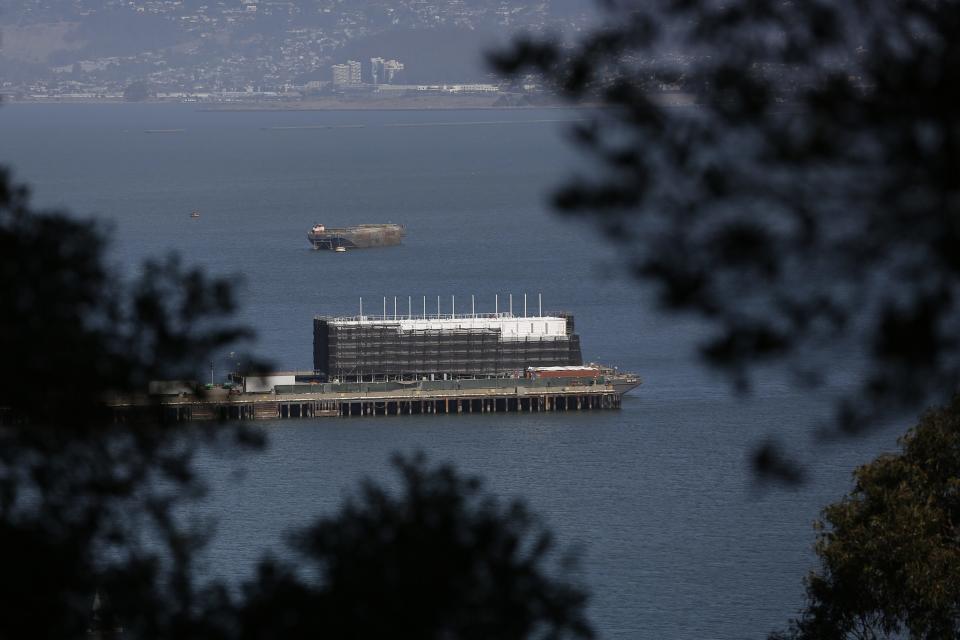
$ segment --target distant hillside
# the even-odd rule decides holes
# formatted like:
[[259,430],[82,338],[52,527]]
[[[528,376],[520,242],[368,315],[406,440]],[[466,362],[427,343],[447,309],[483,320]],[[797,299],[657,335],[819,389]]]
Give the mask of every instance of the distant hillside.
[[74,37],[84,44],[82,51],[84,57],[93,58],[103,56],[123,56],[136,54],[145,51],[153,51],[169,47],[189,38],[174,21],[161,16],[135,12],[126,8],[105,11],[101,11],[84,18]]
[[29,0],[11,3],[0,0],[0,74],[6,94],[119,96],[132,82],[146,82],[156,93],[258,91],[284,95],[312,80],[331,80],[331,65],[353,59],[363,63],[363,78],[370,79],[370,57],[400,60],[406,67],[394,82],[422,84],[495,81],[485,62],[485,54],[521,31],[569,34],[583,29],[593,19],[585,7],[594,0],[269,0]]
[[53,64],[68,64],[77,60],[109,56],[123,56],[170,47],[188,38],[174,21],[160,16],[140,13],[126,9],[97,12],[76,22],[34,23],[22,26],[10,24],[0,25],[0,49],[7,58],[33,62],[47,62]]
[[57,23],[20,25],[0,25],[0,52],[6,59],[30,63],[44,63],[56,52],[80,49],[84,43],[76,37],[80,23],[58,22]]

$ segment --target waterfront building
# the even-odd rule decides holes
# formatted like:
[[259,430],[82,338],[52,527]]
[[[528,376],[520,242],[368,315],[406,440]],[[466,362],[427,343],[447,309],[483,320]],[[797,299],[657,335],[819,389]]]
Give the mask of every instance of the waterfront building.
[[383,67],[385,60],[380,57],[374,57],[370,59],[372,84],[376,85],[383,84]]
[[404,64],[396,60],[388,60],[384,62],[383,73],[384,81],[383,79],[383,84],[392,84],[396,81],[398,76],[404,69]]
[[339,86],[353,86],[361,84],[362,80],[361,71],[361,63],[357,61],[349,60],[343,64],[336,64],[331,66],[333,84]]
[[372,83],[376,85],[392,84],[398,79],[398,75],[404,70],[404,64],[394,59],[386,59],[379,57],[370,58]]
[[314,368],[317,373],[336,380],[419,379],[443,379],[463,377],[488,377],[520,375],[529,367],[582,366],[579,336],[574,331],[574,317],[568,314],[542,315],[514,315],[512,311],[483,314],[426,314],[424,301],[424,314],[412,315],[408,300],[407,314],[398,314],[395,301],[393,315],[388,315],[385,301],[383,315],[362,315],[347,317],[316,316],[314,320]]

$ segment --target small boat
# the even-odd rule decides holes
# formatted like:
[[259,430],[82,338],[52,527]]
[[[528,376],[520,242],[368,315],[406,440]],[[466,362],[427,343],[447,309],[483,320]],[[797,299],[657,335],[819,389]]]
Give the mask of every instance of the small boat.
[[194,219],[200,218],[200,214],[199,210],[195,210],[191,212],[190,216],[193,220]]
[[346,247],[342,246],[338,246],[335,248],[335,252],[345,252],[347,251]]

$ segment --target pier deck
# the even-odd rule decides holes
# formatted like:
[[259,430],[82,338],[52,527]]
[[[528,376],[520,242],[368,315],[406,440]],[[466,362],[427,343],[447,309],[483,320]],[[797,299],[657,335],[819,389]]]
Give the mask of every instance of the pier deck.
[[164,398],[129,398],[111,403],[118,421],[123,422],[135,415],[142,415],[144,410],[156,410],[163,422],[219,420],[269,420],[299,418],[442,414],[575,411],[621,408],[621,394],[608,384],[538,387],[519,384],[512,386],[460,389],[424,389],[420,388],[339,392],[319,392],[244,394],[220,392],[197,396],[190,395]]

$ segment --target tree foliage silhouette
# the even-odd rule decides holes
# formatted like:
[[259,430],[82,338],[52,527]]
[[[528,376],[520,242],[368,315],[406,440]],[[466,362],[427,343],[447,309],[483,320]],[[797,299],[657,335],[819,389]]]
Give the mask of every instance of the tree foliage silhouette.
[[928,412],[900,441],[902,451],[894,455],[884,455],[855,471],[855,487],[848,496],[824,509],[816,549],[822,568],[807,578],[807,607],[788,632],[772,637],[784,639],[905,637],[916,638],[954,638],[960,635],[960,446],[960,396],[955,396],[947,406]]
[[[716,330],[701,350],[707,362],[726,371],[741,388],[748,388],[753,367],[772,362],[786,364],[804,386],[832,383],[830,373],[859,368],[860,387],[838,402],[836,423],[843,432],[852,433],[874,424],[880,415],[951,397],[960,373],[960,344],[958,340],[960,261],[960,91],[955,80],[960,70],[960,4],[954,1],[898,0],[894,2],[746,0],[656,0],[644,3],[608,2],[608,23],[569,46],[543,38],[521,37],[510,49],[492,54],[493,64],[515,79],[533,71],[568,99],[605,106],[573,131],[576,142],[597,161],[595,170],[567,184],[553,198],[560,211],[595,222],[621,248],[632,274],[655,285],[665,309],[696,314]],[[769,450],[757,460],[777,459]]]
[[[697,315],[716,331],[702,347],[704,360],[728,373],[739,388],[748,389],[752,372],[768,363],[785,364],[803,386],[830,385],[853,370],[856,388],[837,401],[836,425],[841,434],[857,433],[893,413],[953,397],[960,377],[960,251],[960,88],[954,80],[960,71],[960,3],[950,0],[791,2],[780,0],[655,0],[643,3],[607,1],[608,23],[570,45],[526,36],[491,58],[508,77],[534,72],[567,99],[603,107],[573,131],[575,141],[596,161],[594,170],[562,187],[553,200],[562,212],[594,222],[620,247],[633,275],[655,286],[664,309]],[[827,509],[817,549],[823,568],[808,580],[808,608],[787,634],[791,638],[957,637],[958,632],[957,551],[958,405],[955,399],[948,409],[931,414],[903,440],[904,453],[860,468],[854,494]],[[793,483],[801,479],[797,467],[770,443],[754,453],[759,472]]]
[[0,526],[2,578],[0,637],[81,637],[86,631],[96,590],[111,593],[115,610],[128,624],[159,632],[190,613],[196,590],[190,573],[191,551],[201,543],[199,537],[174,521],[173,507],[201,491],[189,462],[199,440],[256,442],[242,430],[172,431],[151,425],[117,428],[105,406],[111,394],[141,392],[149,380],[192,376],[216,350],[250,334],[229,320],[235,304],[229,283],[182,267],[175,258],[145,264],[140,277],[128,282],[106,263],[104,230],[94,221],[73,219],[61,213],[31,211],[25,188],[13,184],[4,170],[0,178],[0,347],[4,363],[0,378]]
[[231,320],[235,299],[229,282],[182,266],[176,258],[145,263],[138,278],[128,282],[106,263],[104,229],[95,222],[30,209],[27,193],[0,170],[0,351],[5,363],[0,376],[0,637],[88,638],[91,627],[102,637],[164,637],[232,640],[244,638],[403,635],[443,638],[537,638],[590,637],[583,591],[563,576],[569,564],[549,565],[553,544],[547,531],[521,503],[500,504],[473,479],[460,476],[450,466],[428,467],[422,458],[397,460],[406,492],[397,497],[371,483],[335,517],[322,518],[297,537],[296,548],[316,572],[312,576],[278,561],[261,561],[259,573],[240,596],[198,574],[194,563],[207,538],[204,529],[183,524],[176,509],[205,490],[190,462],[199,444],[259,444],[255,433],[236,426],[198,429],[144,423],[115,425],[107,408],[112,396],[141,392],[151,379],[192,379],[218,351],[251,335]]
[[520,501],[502,503],[484,490],[478,479],[461,475],[448,465],[430,467],[422,456],[393,460],[403,482],[399,495],[368,481],[358,496],[348,499],[336,515],[322,519],[292,538],[308,572],[320,576],[316,583],[301,580],[293,568],[274,561],[262,564],[258,581],[249,586],[242,616],[243,638],[314,637],[318,631],[340,638],[412,637],[421,638],[587,638],[593,635],[584,613],[586,593],[563,576],[572,569],[570,556],[553,565],[554,543],[549,533]]

